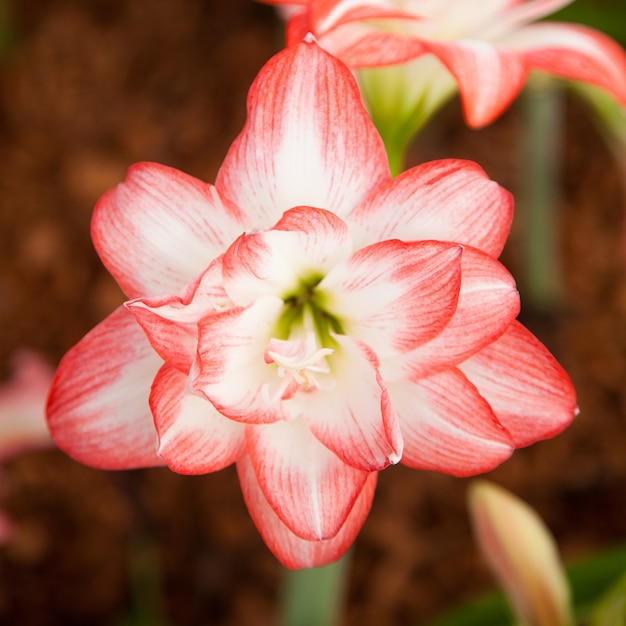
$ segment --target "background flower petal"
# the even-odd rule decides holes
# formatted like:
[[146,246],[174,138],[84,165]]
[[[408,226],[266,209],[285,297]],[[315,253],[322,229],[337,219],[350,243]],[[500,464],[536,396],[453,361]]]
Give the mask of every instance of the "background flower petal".
[[45,419],[46,398],[54,375],[54,370],[44,357],[32,350],[20,349],[13,354],[10,361],[11,375],[7,380],[0,382],[0,462],[19,454],[31,450],[52,446],[52,442]]
[[522,52],[526,61],[531,68],[542,70],[566,78],[592,83],[607,90],[615,96],[622,104],[626,104],[626,53],[619,44],[601,32],[581,25],[547,22],[529,25],[506,37],[506,44]]

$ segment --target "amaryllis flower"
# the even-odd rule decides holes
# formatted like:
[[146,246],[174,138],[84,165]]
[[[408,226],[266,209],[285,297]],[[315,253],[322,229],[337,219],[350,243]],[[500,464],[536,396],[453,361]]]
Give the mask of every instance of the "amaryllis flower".
[[361,75],[363,86],[374,115],[390,125],[395,115],[405,128],[410,115],[426,117],[459,88],[468,125],[477,127],[490,123],[506,109],[522,88],[530,70],[540,70],[565,78],[592,83],[609,91],[620,101],[626,105],[626,56],[620,46],[602,33],[581,25],[552,22],[533,23],[538,19],[570,4],[572,0],[378,0],[261,0],[267,3],[289,8],[288,44],[299,42],[308,32],[313,33],[323,47],[353,68],[376,67],[400,63],[383,71],[367,72]]
[[382,141],[361,104],[358,88],[348,69],[309,39],[271,58],[250,88],[247,123],[227,154],[214,186],[165,166],[143,163],[131,167],[126,181],[104,195],[96,207],[91,228],[95,247],[129,300],[80,341],[62,360],[49,398],[48,419],[55,442],[76,459],[99,468],[127,468],[165,464],[179,473],[210,473],[236,462],[245,502],[268,547],[290,568],[320,565],[336,559],[350,546],[370,509],[378,471],[395,462],[461,476],[487,471],[505,460],[515,448],[558,433],[574,418],[575,399],[569,378],[543,346],[515,320],[520,305],[512,277],[496,259],[506,239],[512,216],[512,198],[475,164],[462,161],[431,162],[392,180]]

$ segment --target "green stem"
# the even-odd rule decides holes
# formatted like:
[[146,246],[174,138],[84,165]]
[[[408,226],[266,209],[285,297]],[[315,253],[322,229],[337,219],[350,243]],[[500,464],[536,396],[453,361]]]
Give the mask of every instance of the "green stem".
[[349,560],[349,555],[345,555],[339,561],[323,567],[299,570],[285,570],[280,621],[280,626],[336,626],[339,622],[339,614],[342,606]]
[[562,289],[560,255],[558,183],[563,112],[561,91],[552,83],[538,81],[526,90],[524,101],[526,145],[525,149],[521,198],[523,206],[523,281],[528,302],[536,309],[545,312],[553,310],[561,301]]

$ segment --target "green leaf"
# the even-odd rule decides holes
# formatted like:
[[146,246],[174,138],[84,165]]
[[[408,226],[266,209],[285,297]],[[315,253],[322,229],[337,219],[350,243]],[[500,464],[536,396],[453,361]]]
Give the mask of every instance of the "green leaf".
[[603,596],[598,604],[592,612],[591,617],[590,626],[626,626],[626,571],[616,584]]
[[[602,596],[601,607],[607,599],[614,591],[617,597],[621,592],[623,602],[626,597],[626,577],[624,577],[624,565],[626,561],[626,545],[602,552],[580,562],[572,564],[566,569],[567,577],[571,586],[575,613],[579,622],[585,622],[591,618],[595,620],[595,612],[601,609],[595,605]],[[440,617],[422,626],[510,626],[514,623],[507,604],[502,594],[494,592],[486,595],[464,606],[446,613]],[[625,613],[626,608],[622,608],[621,621],[607,622],[590,622],[590,626],[626,626]],[[607,596],[603,596],[612,585],[616,585]],[[619,579],[617,586],[614,582]]]

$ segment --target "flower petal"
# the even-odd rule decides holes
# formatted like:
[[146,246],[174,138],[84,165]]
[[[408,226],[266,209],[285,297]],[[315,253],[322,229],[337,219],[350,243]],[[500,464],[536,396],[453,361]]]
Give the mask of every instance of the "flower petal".
[[376,67],[408,62],[424,53],[424,44],[412,37],[386,32],[373,32],[359,24],[352,23],[335,29],[319,40],[321,45],[352,69],[358,69]]
[[592,83],[607,90],[615,96],[622,104],[626,104],[626,53],[616,42],[599,31],[579,25],[548,22],[530,25],[506,37],[507,44],[523,52],[526,61],[530,67],[542,70],[566,78]]
[[414,383],[408,381],[388,385],[392,400],[398,415],[405,444],[402,463],[417,469],[433,470],[456,476],[467,476],[491,470],[509,457],[514,449],[512,439],[496,418],[491,407],[459,370],[451,369]]
[[237,239],[224,255],[223,278],[225,288],[229,295],[237,304],[245,306],[260,295],[275,295],[285,300],[302,288],[302,282],[317,276],[318,280],[340,261],[346,259],[352,251],[351,241],[347,226],[339,217],[329,211],[307,207],[297,207],[286,212],[281,219],[271,230],[243,235]]
[[390,176],[386,154],[382,141],[361,103],[359,91],[353,77],[345,66],[319,48],[316,43],[308,41],[284,50],[271,59],[259,73],[249,92],[247,121],[242,132],[233,144],[219,172],[216,187],[253,217],[255,227],[270,226],[287,210],[296,206],[313,206],[326,208],[344,217],[368,192]]
[[523,55],[516,51],[483,41],[475,40],[457,40],[450,42],[435,40],[423,40],[424,46],[439,58],[457,80],[467,124],[471,127],[477,128],[493,122],[512,102],[522,89],[528,75],[528,67]]
[[339,321],[345,334],[355,337],[372,347],[379,358],[411,350],[436,336],[450,320],[456,308],[461,280],[460,263],[462,249],[459,245],[432,241],[403,243],[397,239],[373,244],[356,252],[345,262],[335,267],[319,284],[316,290],[320,306]]
[[365,520],[370,509],[376,486],[377,472],[370,473],[338,533],[333,538],[317,541],[309,541],[297,536],[283,523],[269,504],[259,486],[250,458],[246,456],[236,464],[245,501],[251,516],[266,544],[284,566],[293,569],[316,567],[329,564],[341,557],[353,543]]
[[125,182],[104,194],[96,205],[92,221],[92,239],[103,262],[123,290],[130,298],[178,292],[210,264],[243,229],[244,217],[238,208],[219,194],[215,188],[175,169],[152,163],[138,163],[130,168]]
[[280,298],[266,296],[258,299],[247,308],[233,307],[206,317],[199,324],[199,337],[196,375],[191,388],[208,398],[218,411],[231,419],[248,423],[266,423],[285,418],[280,403],[272,399],[273,386],[277,383],[276,365],[265,363],[265,350],[273,335],[283,304]]
[[185,474],[202,474],[216,471],[224,468],[241,458],[245,452],[244,426],[223,416],[206,399],[189,393],[188,388],[188,377],[176,369],[165,365],[160,370],[155,379],[150,396],[150,404],[159,438],[158,453],[173,471]]
[[303,416],[315,437],[347,464],[365,471],[381,470],[392,463],[397,463],[402,454],[402,440],[396,416],[388,398],[388,393],[378,372],[378,361],[371,349],[350,337],[334,335],[338,348],[332,356],[328,357],[334,384],[332,388],[309,393],[293,400],[299,410],[293,412]]
[[148,298],[138,298],[125,304],[144,331],[154,349],[165,362],[188,374],[195,358],[198,339],[198,323],[201,318],[227,305],[231,304],[222,285],[222,258],[218,257],[205,272],[187,285],[179,296],[164,296]]
[[48,399],[47,416],[49,429],[56,444],[73,458],[87,465],[103,469],[128,469],[164,464],[156,453],[156,433],[148,403],[150,385],[162,362],[153,350],[131,314],[123,307],[119,307],[66,354],[59,365]]
[[417,240],[434,240],[454,242],[472,246],[496,257],[500,254],[506,241],[513,218],[513,198],[509,192],[487,177],[483,169],[474,162],[455,159],[447,159],[427,163],[410,169],[377,189],[349,215],[348,223],[355,226],[359,234],[353,235],[360,245],[393,238],[398,238],[404,241]]
[[500,337],[513,323],[520,310],[519,296],[512,277],[503,265],[493,258],[473,248],[465,247],[461,261],[461,271],[462,279],[457,308],[448,325],[436,337],[407,354],[383,361],[381,370],[386,381],[405,377],[416,380],[460,363]]
[[283,523],[296,535],[307,540],[320,540],[332,538],[339,532],[345,521],[368,476],[368,472],[347,465],[321,444],[311,433],[302,419],[280,421],[273,424],[248,426],[246,432],[249,455],[260,487],[266,499]]
[[516,321],[503,336],[460,365],[460,368],[477,387],[493,408],[498,419],[511,434],[517,447],[522,447],[558,434],[569,425],[577,413],[575,391],[567,374],[543,345],[526,329]]

